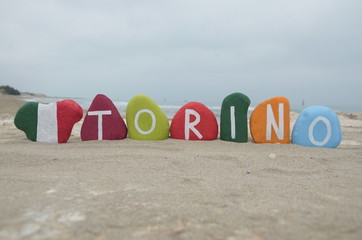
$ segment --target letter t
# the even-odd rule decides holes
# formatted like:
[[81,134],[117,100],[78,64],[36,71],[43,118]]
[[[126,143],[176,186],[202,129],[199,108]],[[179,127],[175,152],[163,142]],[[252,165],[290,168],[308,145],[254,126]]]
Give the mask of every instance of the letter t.
[[111,115],[111,110],[106,110],[108,111],[89,111],[88,114],[90,116],[98,116],[98,140],[102,140],[103,138],[103,124],[102,126],[103,115]]

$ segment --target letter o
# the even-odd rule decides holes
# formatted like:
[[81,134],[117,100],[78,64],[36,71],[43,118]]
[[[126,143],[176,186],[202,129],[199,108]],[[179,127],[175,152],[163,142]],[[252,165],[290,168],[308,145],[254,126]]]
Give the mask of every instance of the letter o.
[[[330,122],[327,118],[320,116],[314,119],[309,127],[309,134],[308,132],[309,139],[311,142],[313,144],[317,146],[322,146],[324,145],[330,140],[331,136],[331,126]],[[314,136],[313,135],[314,128],[315,126],[319,121],[321,121],[326,125],[327,129],[327,134],[323,141],[320,142],[320,141],[315,140]]]
[[[139,133],[143,134],[144,135],[151,134],[149,133],[153,132],[156,126],[156,118],[154,114],[151,110],[145,109],[141,109],[143,110],[138,111],[135,117],[134,123],[135,127]],[[148,113],[152,118],[152,123],[151,127],[148,131],[144,131],[139,127],[138,122],[139,116],[143,113]]]

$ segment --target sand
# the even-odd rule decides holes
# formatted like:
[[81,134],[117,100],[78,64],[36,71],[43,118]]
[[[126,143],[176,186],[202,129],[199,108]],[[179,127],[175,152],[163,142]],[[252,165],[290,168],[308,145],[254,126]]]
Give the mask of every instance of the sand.
[[47,144],[28,141],[22,132],[16,129],[12,121],[15,113],[22,103],[17,97],[0,96],[0,239],[194,239],[362,239],[362,114],[339,114],[341,122],[344,140],[337,149],[328,149],[276,144],[233,143],[221,141],[195,142],[169,139],[164,141],[137,141],[129,139],[118,141],[97,141],[81,142],[79,136],[81,122],[76,125],[71,138],[67,144]]

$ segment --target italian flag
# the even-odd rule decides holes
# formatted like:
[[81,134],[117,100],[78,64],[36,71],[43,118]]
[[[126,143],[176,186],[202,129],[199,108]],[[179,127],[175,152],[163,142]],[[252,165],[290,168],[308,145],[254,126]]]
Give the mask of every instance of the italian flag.
[[74,124],[82,118],[83,111],[77,103],[71,100],[65,100],[48,104],[32,102],[27,103],[18,111],[14,120],[16,127],[25,132],[28,138],[33,141],[52,143],[64,143],[68,141]]

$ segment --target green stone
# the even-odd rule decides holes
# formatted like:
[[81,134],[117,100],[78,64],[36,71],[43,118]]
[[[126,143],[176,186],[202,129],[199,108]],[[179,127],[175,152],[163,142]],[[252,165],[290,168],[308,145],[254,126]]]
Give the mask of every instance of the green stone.
[[129,102],[127,106],[126,113],[126,118],[129,136],[129,138],[139,140],[163,140],[169,138],[169,121],[166,115],[163,111],[152,99],[147,96],[143,95],[135,95]]
[[221,109],[220,126],[220,139],[222,140],[234,142],[248,142],[248,126],[247,117],[248,109],[250,105],[250,101],[249,97],[241,93],[234,93],[227,96],[223,101]]
[[37,131],[38,111],[38,104],[40,103],[33,102],[29,102],[24,105],[18,110],[14,119],[14,123],[17,128],[25,132],[28,139],[34,141],[36,141],[37,137]]

